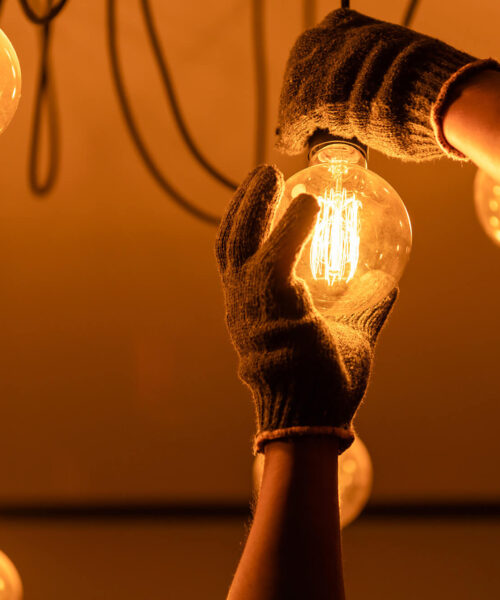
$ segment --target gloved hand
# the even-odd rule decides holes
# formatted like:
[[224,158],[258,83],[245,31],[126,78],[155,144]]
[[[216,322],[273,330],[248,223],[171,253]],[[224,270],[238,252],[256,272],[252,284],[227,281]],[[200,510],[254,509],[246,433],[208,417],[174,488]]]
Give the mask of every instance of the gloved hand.
[[240,358],[239,375],[251,390],[255,405],[258,428],[254,448],[258,453],[269,440],[301,435],[328,434],[339,438],[341,451],[347,448],[354,438],[352,420],[366,390],[377,336],[397,296],[396,288],[376,306],[338,321],[326,321],[315,309],[304,281],[294,276],[294,267],[303,245],[311,232],[319,207],[315,197],[303,193],[294,200],[274,230],[269,235],[269,228],[283,189],[283,176],[275,167],[261,166],[254,170],[236,192],[218,231],[216,253],[224,290],[227,324],[231,338]]
[[446,155],[458,159],[465,159],[464,155],[449,144],[443,135],[442,122],[445,110],[452,96],[455,84],[483,69],[500,70],[500,65],[492,59],[478,60],[438,40],[418,33],[405,27],[379,21],[347,9],[340,9],[332,12],[317,26],[304,32],[297,40],[290,54],[281,91],[277,148],[289,154],[300,153],[315,130],[324,129],[335,135],[348,138],[356,137],[363,143],[388,155],[406,160],[426,160]]

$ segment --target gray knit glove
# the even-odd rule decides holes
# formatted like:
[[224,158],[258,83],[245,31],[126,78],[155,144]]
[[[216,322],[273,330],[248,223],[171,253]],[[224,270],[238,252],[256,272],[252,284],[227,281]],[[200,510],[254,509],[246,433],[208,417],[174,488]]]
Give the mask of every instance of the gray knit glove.
[[500,65],[492,59],[478,60],[436,39],[423,35],[404,27],[376,20],[348,9],[339,9],[331,13],[317,26],[304,32],[297,40],[290,54],[284,77],[280,101],[277,148],[289,154],[300,153],[315,130],[324,129],[335,135],[348,138],[356,137],[363,143],[388,155],[406,160],[422,160],[436,158],[444,154],[457,159],[465,159],[464,155],[447,143],[442,131],[442,119],[456,83],[483,69],[500,69]]
[[315,309],[304,281],[294,276],[294,267],[302,246],[309,236],[318,211],[318,203],[313,196],[302,194],[294,200],[274,230],[269,235],[269,226],[283,190],[283,176],[275,167],[261,166],[253,171],[237,191],[224,217],[217,236],[216,253],[224,289],[227,324],[231,338],[240,358],[239,375],[252,391],[256,412],[258,430],[255,440],[255,451],[261,451],[267,441],[299,435],[327,434],[339,437],[341,451],[348,447],[354,438],[352,420],[366,390],[377,336],[397,296],[396,288],[380,304],[365,311],[337,321],[326,321]]

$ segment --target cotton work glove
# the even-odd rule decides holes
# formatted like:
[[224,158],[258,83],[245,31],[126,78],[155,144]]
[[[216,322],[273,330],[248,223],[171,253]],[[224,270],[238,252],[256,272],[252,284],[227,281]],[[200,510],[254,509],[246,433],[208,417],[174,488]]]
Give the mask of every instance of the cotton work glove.
[[500,65],[492,59],[478,60],[438,40],[418,33],[405,27],[376,20],[348,9],[340,9],[332,12],[317,26],[304,32],[297,40],[288,59],[280,99],[277,148],[288,154],[300,153],[315,130],[324,129],[335,135],[348,138],[354,137],[369,146],[393,157],[418,161],[446,156],[464,161],[465,156],[446,141],[442,129],[443,117],[457,83],[483,69],[500,70]]
[[238,189],[221,223],[216,242],[216,255],[224,290],[227,324],[231,339],[239,355],[239,376],[252,391],[258,427],[253,450],[261,452],[268,441],[302,435],[334,435],[340,440],[340,451],[346,449],[354,439],[352,420],[366,390],[377,336],[397,296],[396,288],[377,305],[360,313],[335,321],[325,320],[314,307],[305,282],[294,275],[294,267],[304,243],[310,235],[319,207],[314,196],[303,194],[295,199],[271,233],[269,231],[275,209],[281,197],[284,183],[282,173],[272,166],[262,166],[255,169]]

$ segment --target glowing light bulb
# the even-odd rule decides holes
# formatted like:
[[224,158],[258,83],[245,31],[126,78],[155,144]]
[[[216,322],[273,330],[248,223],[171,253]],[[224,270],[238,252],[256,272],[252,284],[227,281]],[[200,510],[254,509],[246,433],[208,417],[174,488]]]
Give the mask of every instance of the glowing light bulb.
[[12,119],[17,109],[21,94],[21,72],[19,62],[15,51],[10,41],[3,31],[0,28],[0,134],[4,131]]
[[474,186],[474,195],[476,212],[479,220],[486,234],[492,239],[495,244],[500,245],[500,183],[492,178],[482,170],[478,170],[475,177]]
[[318,200],[320,208],[312,235],[303,250],[296,266],[296,275],[306,281],[316,307],[324,316],[333,318],[362,310],[380,301],[398,282],[408,261],[412,238],[410,221],[404,204],[393,188],[379,176],[366,168],[366,155],[363,146],[354,141],[338,140],[328,135],[328,140],[312,146],[309,167],[295,174],[287,180],[283,196],[273,220],[274,227],[295,197],[302,193],[312,193]]
[[23,589],[21,580],[18,571],[12,562],[4,553],[0,551],[0,600],[22,600],[23,594]]
[[[357,518],[365,506],[370,496],[372,487],[373,475],[372,463],[367,448],[357,436],[352,445],[339,457],[338,468],[338,479],[340,514],[340,523],[342,529]],[[260,454],[254,459],[253,472],[253,480],[254,490],[258,493],[261,484],[264,465],[264,455]]]

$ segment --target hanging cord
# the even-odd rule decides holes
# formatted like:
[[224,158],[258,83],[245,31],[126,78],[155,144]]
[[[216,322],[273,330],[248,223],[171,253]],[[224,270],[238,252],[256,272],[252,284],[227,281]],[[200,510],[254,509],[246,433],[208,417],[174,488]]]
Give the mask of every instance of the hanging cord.
[[[34,109],[31,133],[28,170],[30,187],[33,193],[40,196],[46,195],[53,188],[59,171],[60,159],[60,147],[59,122],[56,98],[50,68],[50,47],[52,22],[59,14],[68,1],[62,0],[52,7],[52,1],[49,0],[47,13],[40,16],[33,11],[26,0],[20,0],[21,6],[27,18],[33,23],[41,27],[41,51],[37,89],[35,94]],[[40,173],[41,135],[44,114],[47,122],[48,142],[49,152],[47,172],[44,179]]]
[[316,0],[303,0],[303,19],[304,29],[308,29],[314,26],[316,22]]
[[[60,146],[59,123],[56,99],[50,73],[49,64],[50,23],[43,24],[42,37],[42,43],[38,84],[35,99],[29,158],[29,181],[31,190],[36,194],[42,196],[47,194],[54,186],[59,169],[60,161]],[[40,175],[39,166],[41,149],[40,142],[43,113],[44,108],[46,116],[48,129],[48,145],[49,149],[48,166],[45,178]]]
[[266,152],[267,108],[267,73],[264,26],[265,24],[265,5],[264,0],[253,0],[252,5],[252,25],[255,73],[256,107],[256,124],[255,155],[254,160],[256,165],[265,162]]
[[108,45],[113,79],[122,114],[125,120],[129,134],[147,169],[160,186],[171,198],[175,202],[186,211],[197,218],[213,225],[218,225],[220,221],[218,217],[199,208],[182,196],[162,173],[147,148],[140,133],[131,109],[124,83],[118,57],[115,0],[107,0],[107,17]]
[[148,0],[141,0],[142,10],[149,38],[153,51],[154,57],[156,61],[172,112],[177,127],[183,139],[192,155],[199,164],[212,176],[227,187],[233,190],[237,188],[237,184],[232,181],[224,175],[205,158],[197,146],[189,132],[180,107],[165,57],[161,47]]
[[341,0],[341,8],[344,9],[349,9],[350,7],[350,1],[348,0]]
[[403,19],[402,25],[406,27],[409,27],[413,18],[418,4],[418,0],[409,0],[405,15]]

